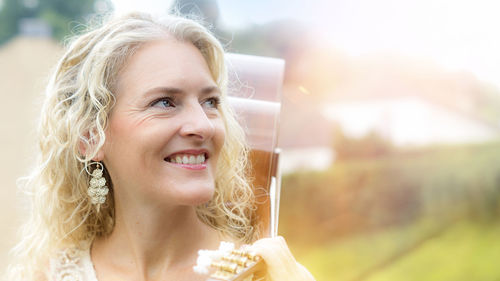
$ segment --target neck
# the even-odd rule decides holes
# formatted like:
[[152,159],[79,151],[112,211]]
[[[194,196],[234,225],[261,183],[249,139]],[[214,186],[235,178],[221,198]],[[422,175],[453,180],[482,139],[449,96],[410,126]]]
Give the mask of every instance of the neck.
[[136,276],[132,280],[147,280],[163,278],[166,272],[178,272],[190,269],[185,274],[191,273],[191,266],[196,262],[197,252],[200,248],[217,248],[220,238],[216,231],[203,223],[198,218],[193,206],[179,206],[168,208],[162,207],[134,208],[129,205],[125,209],[117,203],[115,227],[108,237],[96,239],[92,248],[92,259],[99,275],[99,264],[103,265],[103,272],[107,272],[110,268],[114,268],[130,276]]

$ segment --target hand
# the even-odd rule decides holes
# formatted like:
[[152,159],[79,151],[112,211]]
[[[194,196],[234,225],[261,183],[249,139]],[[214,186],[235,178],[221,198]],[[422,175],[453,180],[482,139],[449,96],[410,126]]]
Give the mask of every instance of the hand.
[[267,273],[266,280],[273,281],[280,281],[284,280],[291,281],[313,281],[315,280],[311,273],[304,267],[296,261],[289,249],[283,237],[279,236],[274,238],[265,238],[257,241],[249,248],[263,258],[267,266]]

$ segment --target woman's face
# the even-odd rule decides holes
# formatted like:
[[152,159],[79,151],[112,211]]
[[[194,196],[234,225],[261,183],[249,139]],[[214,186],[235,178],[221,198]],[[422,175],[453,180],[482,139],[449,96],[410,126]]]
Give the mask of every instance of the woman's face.
[[141,200],[145,203],[157,202],[161,204],[182,205],[196,205],[207,201],[213,196],[217,161],[225,136],[224,124],[218,108],[221,93],[212,77],[205,60],[198,49],[194,45],[167,38],[144,44],[130,57],[118,75],[115,93],[116,103],[110,114],[105,143],[102,150],[103,160],[110,174],[114,190],[115,200]]

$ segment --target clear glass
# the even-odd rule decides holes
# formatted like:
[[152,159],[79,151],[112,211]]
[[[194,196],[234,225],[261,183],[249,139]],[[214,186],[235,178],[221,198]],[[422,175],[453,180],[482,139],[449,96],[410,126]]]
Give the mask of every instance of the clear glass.
[[236,114],[238,120],[246,132],[247,140],[251,148],[250,159],[252,166],[252,182],[257,199],[258,205],[257,213],[258,217],[255,224],[259,229],[261,237],[273,237],[277,235],[279,210],[280,182],[278,138],[284,68],[284,61],[280,59],[234,54],[227,54],[227,62],[229,77],[229,102]]

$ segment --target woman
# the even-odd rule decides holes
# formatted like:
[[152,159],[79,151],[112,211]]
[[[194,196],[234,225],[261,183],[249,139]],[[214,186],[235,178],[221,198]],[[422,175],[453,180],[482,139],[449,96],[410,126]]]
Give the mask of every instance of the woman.
[[[195,274],[192,269],[199,249],[214,249],[223,241],[231,241],[239,245],[252,242],[257,234],[253,227],[253,196],[245,174],[247,154],[242,132],[227,105],[225,96],[226,74],[223,50],[219,42],[200,25],[190,20],[171,16],[159,19],[144,14],[135,13],[111,21],[77,38],[58,64],[48,87],[40,125],[40,150],[39,165],[26,184],[33,197],[33,213],[23,229],[23,238],[14,251],[19,261],[9,269],[9,280],[203,280],[207,278]],[[282,238],[258,240],[251,248],[263,257],[268,269],[267,280],[313,280],[312,276],[294,260]]]

